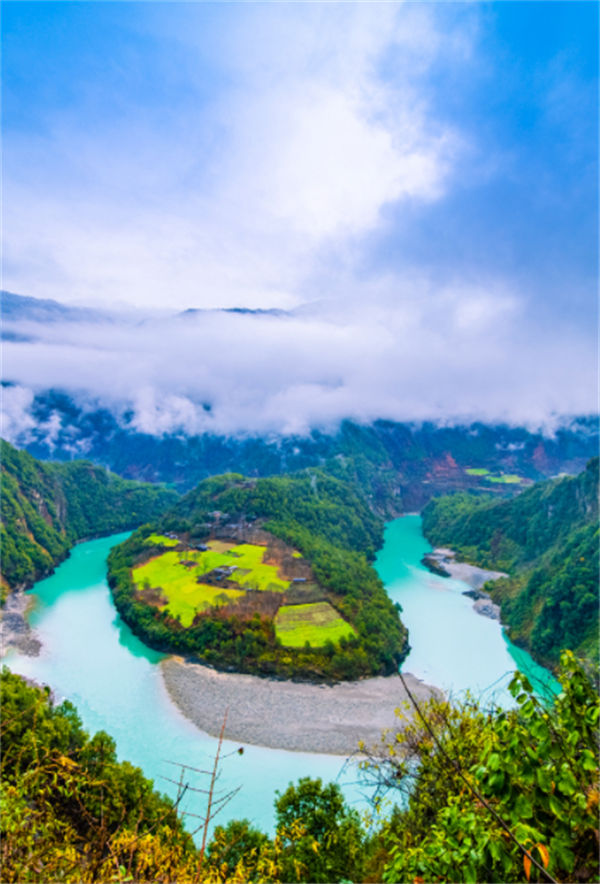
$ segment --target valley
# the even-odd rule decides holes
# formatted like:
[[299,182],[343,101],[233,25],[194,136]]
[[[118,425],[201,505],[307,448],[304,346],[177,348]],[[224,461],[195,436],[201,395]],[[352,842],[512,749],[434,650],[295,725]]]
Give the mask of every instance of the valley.
[[600,561],[598,363],[598,2],[554,2],[260,2],[2,2],[3,249],[0,300],[0,884],[593,884],[600,881]]

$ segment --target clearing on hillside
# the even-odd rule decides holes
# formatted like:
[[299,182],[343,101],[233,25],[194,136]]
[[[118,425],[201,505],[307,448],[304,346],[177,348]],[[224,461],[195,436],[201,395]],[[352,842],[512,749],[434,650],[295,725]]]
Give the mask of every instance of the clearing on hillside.
[[179,545],[180,541],[176,538],[170,538],[165,535],[151,534],[146,539],[145,543],[150,546],[156,546],[173,547]]
[[[178,619],[184,627],[190,626],[196,614],[210,607],[221,606],[245,595],[247,590],[255,590],[282,593],[290,587],[291,580],[282,579],[279,575],[277,565],[263,563],[267,548],[260,545],[220,541],[208,541],[206,551],[191,549],[164,552],[133,568],[133,579],[138,593],[148,592],[148,602],[152,604],[149,590],[160,590],[160,598],[167,601],[159,607]],[[147,539],[157,546],[178,545],[181,541],[160,535],[152,535]]]
[[356,634],[354,628],[346,622],[331,604],[327,600],[313,603],[296,605],[284,605],[280,607],[274,620],[277,637],[285,647],[304,647],[307,641],[313,647],[323,647],[328,640],[336,644],[342,637],[349,638]]
[[474,476],[484,476],[488,475],[490,471],[485,468],[467,468],[465,471],[467,475]]

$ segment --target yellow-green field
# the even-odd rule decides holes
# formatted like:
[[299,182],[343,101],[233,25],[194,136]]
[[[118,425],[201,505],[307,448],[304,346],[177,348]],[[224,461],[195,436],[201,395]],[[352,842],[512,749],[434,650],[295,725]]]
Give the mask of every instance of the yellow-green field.
[[[266,590],[283,593],[291,583],[278,577],[276,566],[264,564],[262,560],[266,551],[266,547],[250,544],[241,544],[233,546],[222,541],[211,541],[206,544],[210,549],[205,552],[187,550],[183,552],[168,551],[133,569],[133,578],[137,590],[142,592],[147,588],[160,588],[162,596],[169,601],[162,609],[167,609],[172,616],[179,618],[183,626],[190,626],[196,613],[210,606],[224,604],[245,594],[246,589]],[[198,583],[198,578],[214,569],[234,566],[236,570],[229,576],[229,580],[236,582],[240,588],[234,589]],[[179,542],[159,535],[151,535],[156,545],[165,545],[164,540],[174,546]]]
[[220,559],[225,557],[217,553],[201,553],[189,551],[184,554],[184,559],[197,561],[200,556],[206,557],[202,568],[190,567],[180,564],[181,552],[166,552],[135,568],[133,574],[136,589],[143,591],[148,584],[151,588],[160,587],[162,595],[168,600],[163,609],[167,609],[172,616],[179,618],[184,627],[191,625],[196,612],[211,606],[227,603],[233,599],[243,595],[243,591],[221,588],[197,583],[197,577],[208,570],[221,565]]
[[484,468],[467,468],[465,471],[466,474],[475,477],[484,477],[488,481],[494,483],[513,484],[517,484],[522,481],[521,477],[515,474],[495,475],[490,474],[490,471]]
[[158,545],[168,547],[173,547],[179,545],[179,540],[171,538],[166,537],[165,535],[151,534],[146,538],[145,543],[150,546],[151,545],[156,546]]
[[276,592],[283,592],[290,586],[290,582],[279,578],[277,566],[263,564],[262,560],[265,553],[265,547],[249,544],[242,544],[231,548],[227,564],[236,566],[237,570],[231,574],[230,579],[238,583],[246,589],[265,590]]
[[488,476],[486,480],[493,483],[516,484],[521,483],[521,477],[515,474],[505,474],[507,475],[495,476]]
[[295,605],[285,605],[280,607],[274,620],[277,637],[285,647],[303,648],[308,641],[312,647],[323,647],[328,640],[336,644],[343,637],[348,638],[356,634],[354,628],[344,620],[329,602],[323,601],[314,603]]

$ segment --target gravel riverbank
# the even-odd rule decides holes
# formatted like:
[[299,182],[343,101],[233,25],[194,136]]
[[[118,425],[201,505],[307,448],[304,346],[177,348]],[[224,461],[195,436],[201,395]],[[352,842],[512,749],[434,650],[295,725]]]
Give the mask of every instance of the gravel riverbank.
[[432,553],[428,553],[426,557],[433,560],[451,577],[462,581],[468,584],[474,590],[480,590],[486,582],[507,576],[504,572],[500,572],[486,569],[463,562],[457,562],[455,559],[455,551],[445,548],[436,548]]
[[[226,708],[228,712],[226,739],[273,748],[348,756],[357,750],[359,741],[372,745],[379,742],[382,730],[399,725],[393,712],[407,697],[400,680],[397,676],[375,678],[329,686],[263,679],[251,675],[223,673],[199,664],[187,662],[177,657],[171,657],[161,662],[163,677],[171,698],[187,718],[202,730],[214,736],[219,734]],[[411,691],[420,702],[440,692],[409,674],[403,674]]]
[[509,576],[505,573],[486,569],[463,562],[456,562],[454,550],[444,548],[436,548],[433,552],[427,553],[423,559],[423,564],[435,573],[462,581],[471,587],[464,594],[474,598],[474,609],[480,614],[496,620],[500,620],[500,607],[492,601],[487,592],[482,589],[486,582]]
[[9,648],[13,647],[27,656],[39,656],[41,645],[28,623],[26,619],[27,610],[32,603],[32,597],[21,590],[16,590],[8,594],[5,604],[0,613],[0,656],[4,656]]

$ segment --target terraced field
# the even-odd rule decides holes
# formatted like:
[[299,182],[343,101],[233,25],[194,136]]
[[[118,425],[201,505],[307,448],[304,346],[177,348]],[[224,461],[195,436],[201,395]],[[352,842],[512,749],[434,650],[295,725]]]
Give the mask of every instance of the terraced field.
[[497,475],[493,474],[487,468],[477,468],[473,467],[465,469],[465,473],[470,476],[482,478],[486,481],[499,484],[519,484],[522,482],[522,478],[515,474],[501,474]]
[[323,647],[327,641],[337,644],[342,637],[349,638],[356,634],[354,628],[344,620],[332,605],[326,601],[296,605],[284,605],[280,607],[275,618],[276,636],[285,647],[303,648],[307,641],[312,647]]

